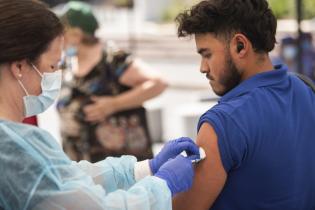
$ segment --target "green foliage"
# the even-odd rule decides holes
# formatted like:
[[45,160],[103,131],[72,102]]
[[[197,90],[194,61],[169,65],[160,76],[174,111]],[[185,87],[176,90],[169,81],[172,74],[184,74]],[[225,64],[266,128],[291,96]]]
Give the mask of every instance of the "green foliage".
[[162,18],[163,21],[168,22],[174,21],[174,20],[178,14],[186,9],[188,9],[193,5],[201,1],[199,0],[170,0],[170,4],[164,12]]
[[[290,18],[296,18],[296,0],[268,0],[269,4],[273,11],[277,19]],[[193,5],[199,2],[201,0],[170,0],[170,5],[164,12],[162,17],[163,21],[173,21],[176,16],[185,9],[189,8]],[[304,15],[303,19],[310,19],[315,17],[315,0],[302,0],[303,4],[304,11]]]
[[132,8],[133,6],[133,1],[131,0],[114,0],[114,5],[117,7],[123,7]]
[[315,16],[315,0],[304,0],[304,18],[307,19],[314,18]]
[[295,13],[294,9],[295,3],[294,1],[296,0],[268,0],[269,4],[273,11],[277,19],[286,18],[294,18]]
[[[275,15],[278,19],[285,18],[296,18],[296,0],[268,0],[269,3]],[[303,4],[304,14],[303,19],[307,19],[314,18],[315,16],[315,0],[302,0]]]

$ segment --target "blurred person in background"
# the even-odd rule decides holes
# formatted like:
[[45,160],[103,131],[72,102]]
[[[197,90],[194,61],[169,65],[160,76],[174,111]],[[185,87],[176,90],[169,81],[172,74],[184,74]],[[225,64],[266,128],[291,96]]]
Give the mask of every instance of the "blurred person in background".
[[145,101],[157,96],[164,91],[167,85],[160,77],[149,72],[146,66],[142,65],[140,61],[134,59],[130,53],[117,49],[111,44],[104,45],[95,35],[99,24],[89,5],[82,2],[73,1],[66,4],[60,18],[66,27],[65,38],[65,66],[63,85],[61,92],[61,98],[58,103],[58,110],[60,115],[61,133],[65,152],[74,160],[89,160],[93,162],[103,159],[108,156],[119,156],[123,154],[133,154],[140,160],[152,158],[152,152],[150,136],[147,124],[145,110],[142,106]]
[[284,64],[288,66],[288,70],[293,72],[297,72],[297,59],[298,53],[297,40],[291,36],[287,36],[283,38],[282,38],[280,42],[280,46],[279,55],[272,59],[273,65]]
[[302,38],[301,36],[302,44],[302,52],[303,70],[303,74],[309,77],[315,82],[315,48],[313,44],[313,37],[311,33],[302,33]]
[[302,41],[302,59],[303,69],[299,72],[298,65],[298,43],[297,39],[291,36],[287,36],[281,39],[279,56],[275,57],[272,61],[274,65],[280,64],[284,64],[288,66],[288,70],[296,73],[300,73],[310,78],[314,81],[315,81],[315,50],[314,46],[312,42],[312,34],[308,33],[302,33],[301,39]]

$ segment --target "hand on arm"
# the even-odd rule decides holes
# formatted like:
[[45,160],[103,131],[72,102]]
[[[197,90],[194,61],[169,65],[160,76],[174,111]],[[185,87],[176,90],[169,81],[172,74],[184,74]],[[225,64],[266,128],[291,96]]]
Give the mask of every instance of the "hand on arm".
[[[191,188],[194,175],[194,171],[192,163],[192,160],[198,159],[200,158],[200,154],[198,146],[188,137],[183,137],[168,142],[157,156],[150,160],[143,161],[135,163],[135,177],[137,181],[148,175],[152,174],[157,177],[164,180],[169,188],[173,195],[177,194],[177,193],[186,191]],[[186,150],[187,157],[182,156],[181,153]]]
[[179,155],[174,159],[172,159],[168,161],[163,165],[160,168],[154,176],[158,177],[166,181],[167,184],[173,196],[178,193],[182,192],[186,192],[187,190],[191,188],[193,182],[194,172],[193,166],[190,158],[189,157],[185,157],[181,155]]
[[205,150],[206,154],[206,159],[198,163],[195,167],[195,175],[193,185],[191,189],[187,192],[179,194],[173,198],[173,209],[176,210],[192,210],[190,209],[199,210],[207,210],[211,207],[223,188],[226,181],[227,175],[223,167],[220,156],[218,145],[218,141],[217,136],[214,130],[210,124],[204,123],[201,127],[197,137],[197,144]]
[[150,99],[158,95],[164,91],[167,85],[162,79],[157,76],[150,75],[147,71],[146,67],[142,66],[135,60],[119,79],[120,83],[124,85],[132,87],[130,90],[115,96],[105,96],[97,97],[95,96],[90,99],[95,103],[93,103],[84,107],[84,111],[86,116],[86,120],[90,122],[97,122],[102,121],[108,116],[117,112],[141,106],[145,101]]
[[90,104],[85,106],[83,110],[84,110],[85,116],[85,120],[91,122],[99,122],[103,121],[106,117],[118,111],[117,108],[116,101],[115,97],[109,96],[103,96],[99,97],[93,96],[91,99],[93,103]]
[[163,164],[167,162],[169,159],[174,158],[180,154],[184,151],[186,151],[187,155],[192,157],[191,158],[191,159],[195,158],[196,159],[200,158],[199,149],[197,145],[190,138],[186,137],[182,137],[171,141],[165,144],[161,151],[152,159],[149,162],[152,173],[155,174]]

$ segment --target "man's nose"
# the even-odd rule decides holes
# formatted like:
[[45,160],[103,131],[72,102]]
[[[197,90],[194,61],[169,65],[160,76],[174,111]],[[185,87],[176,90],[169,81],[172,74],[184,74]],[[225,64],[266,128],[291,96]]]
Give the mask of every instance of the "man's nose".
[[209,72],[209,68],[205,61],[202,59],[201,62],[200,67],[200,71],[201,73],[205,73]]

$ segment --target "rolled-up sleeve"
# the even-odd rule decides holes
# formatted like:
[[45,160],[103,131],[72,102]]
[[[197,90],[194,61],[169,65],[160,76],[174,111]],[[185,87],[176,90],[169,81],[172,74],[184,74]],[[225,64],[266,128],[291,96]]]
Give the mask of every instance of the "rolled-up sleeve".
[[245,134],[241,128],[231,116],[223,111],[214,109],[208,111],[203,115],[201,117],[198,124],[198,132],[201,127],[203,123],[208,123],[212,126],[216,133],[218,140],[218,145],[223,166],[227,174],[229,171],[239,167],[242,163],[244,159],[248,149],[247,138]]

